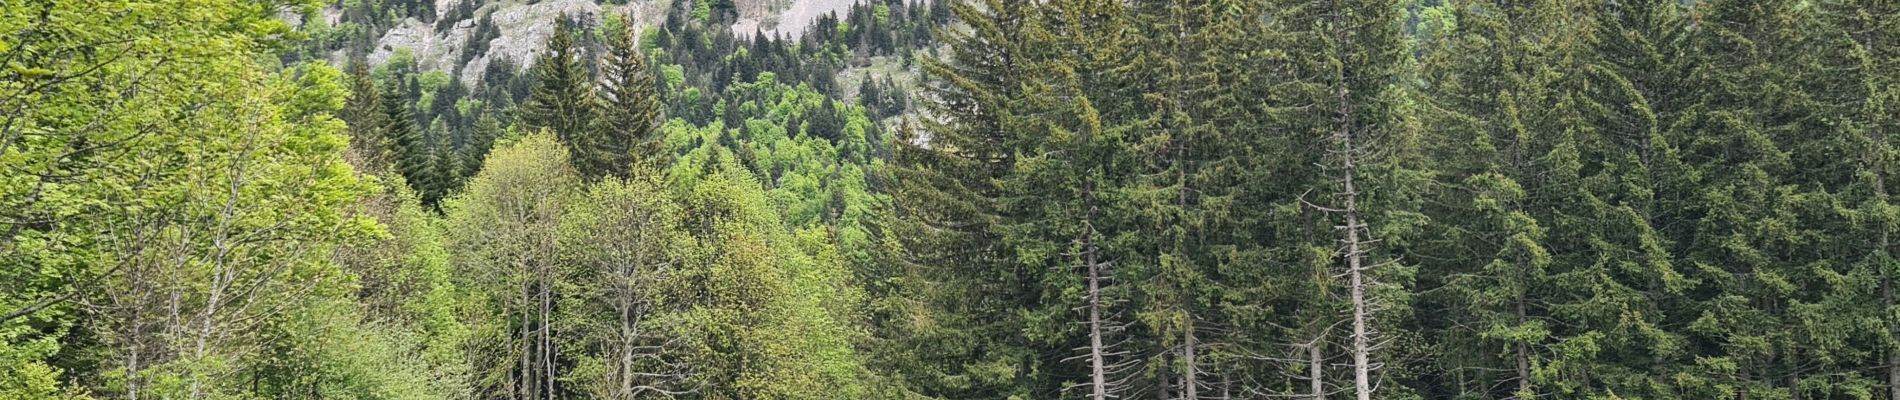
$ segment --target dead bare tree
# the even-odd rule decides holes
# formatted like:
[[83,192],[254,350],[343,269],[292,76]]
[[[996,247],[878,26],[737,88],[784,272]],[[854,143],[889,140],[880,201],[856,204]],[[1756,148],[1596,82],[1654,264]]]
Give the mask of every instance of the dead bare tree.
[[1082,183],[1080,197],[1085,210],[1080,233],[1072,242],[1076,251],[1070,254],[1077,262],[1072,268],[1082,269],[1086,287],[1079,310],[1085,314],[1085,324],[1089,342],[1080,350],[1083,354],[1062,361],[1086,360],[1089,367],[1089,381],[1072,387],[1086,387],[1088,399],[1103,400],[1121,397],[1128,390],[1132,372],[1139,364],[1138,357],[1130,357],[1128,352],[1120,349],[1127,345],[1124,333],[1129,325],[1119,319],[1115,310],[1117,301],[1104,295],[1111,287],[1113,262],[1104,258],[1097,238],[1100,234],[1093,221],[1100,208],[1095,203],[1094,184]]
[[[1336,147],[1332,151],[1341,184],[1338,195],[1344,206],[1335,211],[1342,215],[1345,224],[1335,227],[1341,231],[1343,252],[1347,268],[1349,299],[1352,311],[1351,340],[1354,391],[1357,400],[1370,400],[1372,396],[1371,372],[1374,368],[1370,361],[1372,349],[1371,304],[1366,291],[1370,285],[1364,258],[1369,243],[1360,236],[1367,226],[1361,218],[1357,182],[1359,155],[1363,150],[1357,140],[1358,116],[1348,85],[1352,72],[1342,65],[1335,70],[1338,75],[1332,80],[1336,104],[1333,122],[1335,131],[1332,138]],[[1331,14],[1334,45],[1343,49],[1352,47],[1352,38],[1342,15],[1344,6],[1333,0]]]

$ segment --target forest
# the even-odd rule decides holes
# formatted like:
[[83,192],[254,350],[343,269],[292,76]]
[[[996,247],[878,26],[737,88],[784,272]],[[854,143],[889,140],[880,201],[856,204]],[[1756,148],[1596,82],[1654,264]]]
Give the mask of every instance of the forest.
[[[1900,1],[1872,0],[867,0],[819,17],[797,36],[731,27],[785,2],[738,0],[617,0],[558,17],[529,58],[505,58],[517,10],[569,0],[0,0],[0,400],[187,399],[890,399],[1261,399],[1900,400],[1899,195],[1885,176],[1900,173]],[[456,32],[445,55],[386,45],[402,29]]]

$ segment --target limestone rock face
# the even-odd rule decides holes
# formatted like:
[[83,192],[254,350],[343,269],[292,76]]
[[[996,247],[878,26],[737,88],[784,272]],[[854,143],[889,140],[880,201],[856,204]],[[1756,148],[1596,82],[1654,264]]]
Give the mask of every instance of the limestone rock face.
[[[532,4],[519,0],[489,1],[475,13],[479,17],[457,22],[438,31],[434,24],[410,18],[384,33],[367,59],[373,65],[383,65],[398,49],[408,49],[414,56],[419,68],[423,70],[458,71],[464,84],[476,85],[487,64],[494,60],[509,58],[525,69],[553,31],[556,22],[565,15],[583,18],[597,18],[603,11],[631,11],[641,18],[643,24],[658,22],[659,14],[647,19],[642,13],[646,9],[664,10],[651,3],[663,3],[667,0],[635,0],[633,4],[617,6],[609,10],[591,0],[544,0]],[[501,36],[492,40],[486,53],[470,59],[466,65],[459,65],[468,38],[473,35],[480,15],[490,15]],[[479,0],[437,0],[437,12],[446,12],[456,1],[483,1]],[[340,59],[344,56],[339,52],[332,57]]]
[[797,38],[811,23],[827,13],[835,13],[840,19],[857,0],[739,0],[734,3],[739,7],[739,19],[733,26],[734,34],[743,36],[762,31],[767,35]]
[[[377,40],[375,50],[366,58],[374,65],[384,64],[399,49],[407,49],[413,54],[420,69],[457,72],[464,85],[479,85],[479,79],[489,63],[504,59],[512,60],[519,69],[529,67],[562,16],[594,19],[605,13],[631,13],[641,28],[662,23],[667,9],[675,2],[693,0],[631,0],[619,5],[602,5],[593,0],[541,0],[531,4],[526,0],[435,0],[437,13],[446,13],[459,1],[482,1],[486,4],[475,12],[476,18],[457,22],[438,31],[435,25],[411,18],[392,28]],[[819,17],[829,13],[844,14],[857,0],[735,0],[740,19],[731,27],[737,35],[750,35],[756,31],[795,38]],[[480,15],[490,15],[501,35],[489,42],[487,51],[460,65],[468,38],[475,33],[476,23]],[[341,16],[340,11],[334,6],[324,12],[326,19]],[[344,55],[339,51],[331,57],[342,62]]]

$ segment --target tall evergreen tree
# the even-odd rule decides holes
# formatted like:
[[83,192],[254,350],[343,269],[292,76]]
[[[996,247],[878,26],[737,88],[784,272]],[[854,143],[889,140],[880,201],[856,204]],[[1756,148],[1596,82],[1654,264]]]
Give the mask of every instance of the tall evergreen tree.
[[1242,259],[1260,247],[1248,237],[1253,214],[1234,207],[1244,170],[1252,166],[1243,156],[1251,133],[1261,129],[1261,110],[1244,100],[1257,95],[1258,57],[1264,49],[1254,32],[1265,11],[1255,1],[1140,1],[1133,5],[1131,42],[1124,67],[1114,70],[1124,105],[1133,118],[1127,125],[1143,165],[1128,193],[1129,208],[1142,217],[1130,278],[1142,288],[1142,319],[1156,337],[1144,339],[1158,351],[1149,369],[1157,372],[1154,386],[1162,397],[1188,399],[1228,396],[1242,392],[1234,383],[1239,374],[1228,364],[1245,353],[1234,349],[1253,335],[1224,335],[1232,326],[1222,297],[1241,294],[1222,290],[1235,282],[1233,273],[1245,268]]
[[578,45],[574,26],[564,18],[547,42],[546,50],[537,60],[531,69],[534,79],[533,89],[521,109],[522,122],[530,129],[546,129],[568,148],[576,168],[583,176],[592,177],[607,175],[609,171],[600,168],[605,162],[597,148],[598,144],[590,133],[596,114],[593,87],[582,48]]
[[[1297,152],[1290,159],[1311,162],[1282,172],[1296,185],[1275,192],[1304,193],[1304,198],[1279,199],[1297,207],[1290,217],[1299,218],[1286,246],[1295,249],[1286,262],[1303,268],[1324,267],[1328,269],[1291,272],[1287,275],[1312,277],[1310,281],[1290,283],[1319,290],[1301,309],[1312,314],[1281,326],[1301,327],[1297,336],[1338,339],[1341,346],[1327,348],[1318,339],[1304,344],[1309,348],[1348,356],[1350,393],[1362,400],[1374,398],[1373,389],[1400,390],[1380,369],[1397,361],[1389,345],[1395,336],[1386,334],[1406,311],[1405,285],[1411,270],[1396,263],[1421,219],[1416,212],[1417,193],[1428,185],[1419,171],[1408,90],[1410,43],[1402,31],[1405,11],[1400,2],[1388,0],[1342,0],[1322,2],[1272,1],[1268,40],[1279,58],[1272,77],[1280,82],[1269,101],[1271,119],[1290,137],[1285,145]],[[1308,360],[1315,394],[1326,393],[1322,371],[1331,356],[1317,355]],[[1336,324],[1347,331],[1342,335],[1327,333]]]
[[1855,149],[1853,181],[1839,193],[1850,210],[1846,213],[1853,222],[1848,229],[1834,234],[1847,238],[1837,252],[1866,255],[1852,262],[1855,270],[1849,276],[1868,281],[1864,295],[1842,298],[1850,305],[1842,310],[1865,310],[1882,324],[1870,332],[1879,359],[1867,364],[1877,367],[1889,398],[1900,398],[1900,318],[1896,318],[1896,280],[1900,278],[1900,260],[1895,260],[1894,236],[1900,228],[1900,209],[1895,209],[1894,189],[1888,188],[1900,156],[1900,145],[1892,135],[1900,131],[1900,117],[1894,114],[1900,106],[1900,51],[1895,48],[1900,39],[1900,5],[1891,2],[1842,0],[1816,2],[1820,23],[1826,28],[1816,41],[1823,57],[1833,79],[1817,80],[1824,84],[1821,101],[1828,105],[1822,110],[1836,125],[1844,148]]
[[604,25],[606,52],[601,62],[601,79],[598,90],[602,104],[593,130],[594,154],[587,162],[598,163],[589,168],[607,172],[611,175],[624,177],[635,164],[662,165],[668,161],[661,155],[659,125],[664,119],[658,97],[654,94],[658,87],[647,61],[647,54],[642,50],[634,22],[630,15]]
[[398,83],[384,91],[381,103],[386,124],[386,133],[393,151],[395,169],[425,200],[424,204],[431,206],[435,204],[432,200],[438,198],[432,195],[438,182],[435,148],[428,136],[417,127],[410,101],[402,84]]
[[431,124],[429,130],[430,165],[429,169],[432,181],[425,191],[420,192],[425,204],[437,204],[440,200],[459,189],[464,173],[458,149],[450,143],[451,132],[444,121],[439,118]]
[[1825,294],[1846,289],[1844,257],[1828,250],[1833,239],[1821,234],[1838,223],[1827,190],[1850,175],[1839,172],[1839,157],[1822,155],[1833,129],[1817,118],[1816,93],[1806,84],[1822,77],[1809,53],[1811,18],[1801,1],[1716,1],[1697,5],[1701,22],[1689,38],[1691,60],[1698,64],[1691,82],[1697,90],[1694,113],[1685,121],[1695,134],[1684,138],[1683,154],[1698,174],[1698,188],[1683,217],[1696,221],[1693,234],[1683,239],[1685,260],[1693,264],[1702,284],[1690,291],[1698,313],[1684,334],[1701,353],[1693,370],[1699,379],[1680,388],[1689,397],[1724,395],[1810,397],[1866,390],[1869,380],[1844,361],[1850,359],[1842,346],[1854,332],[1849,321],[1818,317],[1828,312]]
[[389,127],[388,116],[382,103],[384,99],[383,94],[379,93],[366,61],[358,59],[352,62],[349,85],[350,93],[343,108],[338,113],[338,117],[348,126],[351,140],[349,155],[360,169],[372,171],[379,171],[390,167],[390,138],[387,131]]
[[476,121],[470,132],[467,146],[458,154],[463,164],[461,169],[464,173],[463,178],[471,177],[479,172],[486,157],[495,145],[496,141],[506,134],[506,129],[492,113],[483,113]]
[[1134,172],[1123,130],[1111,129],[1093,99],[1109,97],[1098,89],[1110,85],[1104,61],[1113,59],[1118,47],[1104,44],[1117,42],[1126,23],[1120,1],[1063,0],[1044,3],[1020,38],[1032,49],[1019,62],[1028,66],[1031,80],[1020,88],[994,88],[1018,99],[1018,115],[1005,119],[1004,128],[1011,131],[1013,152],[1021,155],[1012,171],[1000,179],[1003,192],[999,204],[1017,217],[998,226],[1003,242],[1015,251],[1017,261],[1027,268],[1046,271],[1040,282],[1044,308],[1031,310],[1038,318],[1028,336],[1056,349],[1078,349],[1080,354],[1058,360],[1080,366],[1080,379],[1071,388],[1091,399],[1102,400],[1132,395],[1134,375],[1141,359],[1128,356],[1135,340],[1126,308],[1129,287],[1118,284],[1127,255],[1114,244],[1130,235],[1128,214],[1113,200],[1121,196]]
[[1424,70],[1431,89],[1428,114],[1434,131],[1436,169],[1443,181],[1434,215],[1446,216],[1441,238],[1430,247],[1441,253],[1425,258],[1435,284],[1443,288],[1431,304],[1448,311],[1431,324],[1438,330],[1444,368],[1511,371],[1502,375],[1478,374],[1441,389],[1459,395],[1496,395],[1501,390],[1515,398],[1534,398],[1548,392],[1544,370],[1552,357],[1546,350],[1559,341],[1553,310],[1566,294],[1554,289],[1557,275],[1569,266],[1553,264],[1553,249],[1562,250],[1563,233],[1553,233],[1566,194],[1578,184],[1578,108],[1573,97],[1580,54],[1587,50],[1592,9],[1572,0],[1501,3],[1454,1],[1444,6],[1457,25],[1436,40]]
[[1687,22],[1681,2],[1658,0],[1589,4],[1575,20],[1591,24],[1574,35],[1588,40],[1574,56],[1577,62],[1557,71],[1572,76],[1575,87],[1563,106],[1578,109],[1559,114],[1556,129],[1565,129],[1576,150],[1575,166],[1555,170],[1564,181],[1576,180],[1574,185],[1552,186],[1545,198],[1552,203],[1543,220],[1550,232],[1553,269],[1546,290],[1552,340],[1546,366],[1533,375],[1544,380],[1544,391],[1569,396],[1637,396],[1668,399],[1676,396],[1674,370],[1688,362],[1686,344],[1676,326],[1683,315],[1691,315],[1683,296],[1694,280],[1686,276],[1676,258],[1676,235],[1682,224],[1669,224],[1688,197],[1695,174],[1683,162],[1678,149],[1681,125],[1676,123],[1687,108],[1687,62],[1683,56]]
[[951,49],[945,59],[924,59],[923,68],[932,77],[925,89],[933,100],[923,106],[942,119],[918,119],[919,129],[900,136],[895,157],[899,222],[898,234],[922,290],[936,292],[924,305],[935,324],[909,327],[916,343],[937,343],[916,356],[932,369],[906,374],[912,388],[926,395],[956,398],[1046,397],[1052,395],[1031,371],[1043,370],[1041,350],[1022,337],[1028,309],[1039,307],[1041,293],[1033,289],[1045,272],[1017,265],[995,228],[1014,216],[997,203],[1003,192],[997,180],[1016,168],[1018,154],[1008,147],[1013,139],[1004,129],[1005,119],[1014,112],[1013,100],[1001,91],[1025,83],[1026,66],[1015,61],[1029,56],[1021,38],[1035,5],[1029,2],[990,0],[979,5],[965,2],[945,2],[957,19],[970,25],[971,30],[944,32]]

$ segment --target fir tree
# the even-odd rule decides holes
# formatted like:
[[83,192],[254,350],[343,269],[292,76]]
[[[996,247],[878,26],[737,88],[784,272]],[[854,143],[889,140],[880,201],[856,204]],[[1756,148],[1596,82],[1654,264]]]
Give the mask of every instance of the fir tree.
[[1558,342],[1551,310],[1563,294],[1552,296],[1555,277],[1567,265],[1554,265],[1552,253],[1561,238],[1551,233],[1563,195],[1577,184],[1577,109],[1571,101],[1578,53],[1587,49],[1587,10],[1574,1],[1554,0],[1499,4],[1455,1],[1446,5],[1457,26],[1439,38],[1424,70],[1432,89],[1429,114],[1436,134],[1428,142],[1438,147],[1435,167],[1444,181],[1435,215],[1446,215],[1442,240],[1431,246],[1444,252],[1425,259],[1449,261],[1444,265],[1429,265],[1434,283],[1443,288],[1435,306],[1460,312],[1442,313],[1440,342],[1446,369],[1483,368],[1510,372],[1487,380],[1451,382],[1457,395],[1536,397],[1548,392],[1541,370],[1551,363],[1544,349]]
[[1696,194],[1687,204],[1684,216],[1696,221],[1693,234],[1683,239],[1685,261],[1693,264],[1701,284],[1690,291],[1697,312],[1684,331],[1692,346],[1704,350],[1691,370],[1700,378],[1679,388],[1692,398],[1742,392],[1751,397],[1827,395],[1854,391],[1871,384],[1865,376],[1852,372],[1839,345],[1855,334],[1850,322],[1812,317],[1829,306],[1822,294],[1845,289],[1836,277],[1847,273],[1839,255],[1827,250],[1832,243],[1819,233],[1839,223],[1825,191],[1833,181],[1849,175],[1837,172],[1839,158],[1822,155],[1831,129],[1815,117],[1820,109],[1806,83],[1822,76],[1808,54],[1810,19],[1799,1],[1716,1],[1698,5],[1701,23],[1689,38],[1690,56],[1697,65],[1691,84],[1697,89],[1694,113],[1684,118],[1695,136],[1684,138],[1683,154],[1699,177]]
[[647,63],[647,55],[639,46],[640,41],[633,20],[630,16],[621,18],[619,23],[610,23],[603,29],[607,48],[601,67],[602,77],[599,87],[601,106],[594,132],[592,155],[585,162],[595,163],[591,169],[607,171],[610,175],[624,177],[636,164],[649,165],[664,165],[667,161],[661,151],[659,125],[664,119],[659,101],[654,92],[659,88]]
[[530,129],[544,129],[549,131],[568,148],[575,167],[583,176],[592,177],[607,175],[610,171],[602,168],[604,161],[596,149],[600,144],[590,135],[596,114],[592,83],[571,23],[561,22],[547,43],[547,50],[537,60],[531,70],[535,79],[532,91],[521,110],[522,123]]
[[370,171],[382,171],[390,166],[390,137],[387,131],[390,127],[388,116],[383,104],[384,95],[379,93],[365,60],[357,60],[352,63],[349,86],[351,92],[343,109],[338,112],[338,117],[348,125],[350,136],[350,153],[359,168]]
[[1547,180],[1576,183],[1550,187],[1542,197],[1551,205],[1540,219],[1550,231],[1553,269],[1545,289],[1552,339],[1546,365],[1533,376],[1546,379],[1543,391],[1569,396],[1637,396],[1668,399],[1677,395],[1668,374],[1686,361],[1683,337],[1668,325],[1686,313],[1681,295],[1693,281],[1684,276],[1666,218],[1678,210],[1694,175],[1680,159],[1673,120],[1683,111],[1686,63],[1680,55],[1685,22],[1679,2],[1662,0],[1584,4],[1572,20],[1589,24],[1572,36],[1589,39],[1571,57],[1578,61],[1557,71],[1571,76],[1573,91],[1559,105],[1569,110],[1554,115],[1553,129],[1563,129],[1569,141],[1556,148],[1575,153],[1574,158],[1553,159]]
[[1892,135],[1900,131],[1900,118],[1893,113],[1900,104],[1900,53],[1893,44],[1900,43],[1900,23],[1893,16],[1900,15],[1900,5],[1889,2],[1841,0],[1816,2],[1820,23],[1825,26],[1816,43],[1829,71],[1839,71],[1815,82],[1823,85],[1821,100],[1827,104],[1823,111],[1839,130],[1837,137],[1847,149],[1856,149],[1851,180],[1838,194],[1852,209],[1846,212],[1853,224],[1835,234],[1846,238],[1837,252],[1865,255],[1849,261],[1855,268],[1848,276],[1861,278],[1869,290],[1857,296],[1851,290],[1838,297],[1844,306],[1829,311],[1865,312],[1882,324],[1866,333],[1878,347],[1874,353],[1880,358],[1867,364],[1882,371],[1878,374],[1890,398],[1900,398],[1900,318],[1896,318],[1896,279],[1900,279],[1900,260],[1895,259],[1896,226],[1900,226],[1900,211],[1894,203],[1894,189],[1889,188],[1900,156],[1900,145]]
[[[1374,388],[1399,391],[1381,370],[1395,361],[1386,331],[1397,325],[1386,318],[1402,316],[1406,302],[1403,289],[1410,269],[1395,263],[1420,220],[1416,211],[1417,193],[1428,185],[1418,169],[1407,88],[1399,85],[1409,74],[1409,42],[1402,32],[1404,11],[1397,0],[1344,0],[1318,3],[1296,1],[1272,2],[1268,40],[1278,57],[1273,78],[1280,81],[1269,100],[1271,120],[1290,136],[1285,145],[1297,152],[1288,159],[1310,162],[1283,173],[1297,185],[1276,192],[1304,193],[1293,200],[1291,217],[1301,219],[1285,246],[1293,250],[1285,262],[1298,267],[1326,269],[1289,271],[1288,275],[1312,277],[1313,281],[1290,283],[1319,290],[1300,311],[1312,315],[1281,326],[1302,327],[1294,336],[1315,338],[1302,346],[1348,356],[1350,392],[1360,400],[1375,398]],[[1319,355],[1307,360],[1317,392],[1326,376],[1319,371],[1333,355]],[[1344,345],[1330,349],[1325,342],[1338,338]],[[1329,331],[1336,322],[1347,332],[1338,335]]]
[[1003,192],[999,205],[1018,217],[1000,223],[1003,242],[1015,250],[1017,262],[1027,268],[1047,271],[1040,281],[1044,308],[1033,311],[1047,318],[1031,326],[1030,338],[1078,353],[1061,360],[1079,368],[1080,382],[1069,387],[1090,399],[1101,400],[1131,395],[1140,358],[1127,356],[1135,338],[1129,331],[1133,323],[1126,308],[1129,287],[1119,284],[1127,254],[1117,250],[1115,242],[1129,235],[1130,220],[1114,199],[1121,197],[1133,174],[1131,154],[1121,131],[1108,123],[1093,99],[1109,97],[1099,89],[1109,86],[1106,64],[1119,49],[1115,45],[1125,25],[1123,6],[1117,1],[1063,0],[1049,2],[1036,11],[1020,38],[1029,49],[1018,62],[1026,65],[1033,80],[1018,88],[994,88],[1017,98],[1017,116],[1005,120],[1013,151],[1020,155],[1015,168],[1000,179]]
[[483,113],[477,120],[470,133],[467,146],[458,154],[463,164],[461,170],[465,173],[464,178],[473,176],[479,171],[484,160],[494,145],[496,140],[506,134],[505,129],[497,118],[491,113]]
[[898,214],[909,222],[895,227],[919,282],[933,282],[925,287],[942,293],[924,303],[937,324],[907,327],[915,343],[938,343],[916,357],[942,369],[906,374],[909,384],[922,394],[953,398],[999,398],[1049,395],[1028,371],[1041,370],[1040,349],[1022,338],[1025,311],[1040,302],[1040,293],[1031,289],[1044,271],[1018,267],[994,230],[999,221],[1012,217],[996,203],[1002,192],[996,180],[1015,168],[1017,154],[1006,147],[1011,139],[1003,130],[1004,118],[1012,112],[1010,100],[997,90],[1020,85],[1025,66],[1015,62],[1027,52],[1019,38],[1030,17],[1030,2],[987,0],[982,6],[961,2],[945,2],[958,19],[971,25],[971,31],[948,33],[944,39],[952,48],[944,59],[927,59],[921,64],[933,79],[925,88],[933,100],[922,106],[942,119],[919,119],[916,127],[900,137],[895,154]]
[[[429,138],[417,127],[409,98],[397,83],[398,88],[383,91],[384,96],[381,102],[387,125],[386,133],[391,143],[395,169],[413,189],[425,199],[436,199],[432,194],[438,182],[435,150]],[[425,205],[433,206],[434,202],[424,201]]]
[[1241,155],[1252,133],[1261,128],[1259,111],[1243,99],[1259,94],[1250,80],[1259,72],[1257,60],[1262,49],[1250,25],[1265,15],[1257,3],[1228,1],[1143,1],[1134,3],[1129,61],[1115,71],[1119,96],[1136,119],[1128,122],[1143,167],[1128,191],[1129,208],[1141,215],[1140,244],[1130,249],[1137,253],[1131,275],[1144,292],[1141,318],[1156,337],[1144,339],[1157,351],[1149,368],[1157,372],[1154,385],[1163,397],[1189,399],[1228,396],[1244,390],[1233,385],[1238,372],[1230,363],[1243,353],[1234,346],[1251,341],[1248,335],[1221,335],[1231,326],[1220,298],[1235,294],[1221,290],[1235,282],[1230,274],[1243,269],[1241,259],[1259,246],[1248,239],[1250,214],[1232,206],[1248,162]]
[[430,124],[428,137],[429,157],[428,175],[430,179],[427,188],[418,190],[425,204],[436,204],[452,192],[458,190],[464,176],[461,160],[449,139],[452,134],[444,121],[439,118]]

